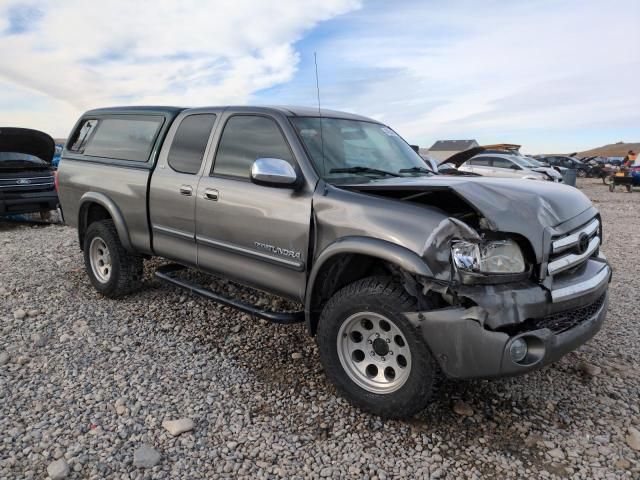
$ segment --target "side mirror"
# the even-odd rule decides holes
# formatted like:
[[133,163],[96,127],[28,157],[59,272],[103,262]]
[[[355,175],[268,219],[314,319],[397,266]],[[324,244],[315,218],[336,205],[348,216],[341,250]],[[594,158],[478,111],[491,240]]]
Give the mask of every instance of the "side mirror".
[[252,182],[258,185],[279,188],[293,188],[299,179],[292,165],[288,162],[284,160],[276,158],[259,158],[252,164],[250,177]]

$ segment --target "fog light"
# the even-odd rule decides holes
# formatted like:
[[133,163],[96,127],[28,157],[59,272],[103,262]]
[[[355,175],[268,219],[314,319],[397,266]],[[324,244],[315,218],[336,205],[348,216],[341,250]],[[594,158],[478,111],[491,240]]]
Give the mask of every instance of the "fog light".
[[527,342],[523,338],[518,338],[511,343],[510,350],[510,355],[513,362],[518,363],[522,361],[526,356],[528,352]]

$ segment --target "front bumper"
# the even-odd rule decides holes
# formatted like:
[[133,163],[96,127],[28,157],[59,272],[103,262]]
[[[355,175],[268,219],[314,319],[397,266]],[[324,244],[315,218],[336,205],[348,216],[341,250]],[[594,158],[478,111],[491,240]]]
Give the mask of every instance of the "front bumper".
[[[552,293],[539,285],[531,283],[516,285],[463,287],[456,294],[471,300],[477,305],[471,308],[453,307],[431,311],[406,313],[407,318],[419,329],[445,374],[452,378],[485,378],[518,375],[540,368],[559,359],[564,355],[591,339],[601,328],[605,320],[608,303],[608,286],[611,275],[611,269],[604,259],[592,259],[569,281],[555,289],[564,295],[552,298]],[[509,351],[511,345],[518,337],[526,340],[530,353],[518,364],[512,360]],[[572,321],[562,323],[564,316]]]
[[5,194],[0,197],[0,216],[13,214],[34,213],[42,211],[47,211],[57,209],[59,201],[55,190],[42,192],[32,192]]

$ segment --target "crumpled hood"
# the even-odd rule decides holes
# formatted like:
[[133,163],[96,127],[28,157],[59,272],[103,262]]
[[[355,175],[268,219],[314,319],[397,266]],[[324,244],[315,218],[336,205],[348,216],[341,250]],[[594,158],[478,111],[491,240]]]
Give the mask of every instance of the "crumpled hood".
[[545,228],[557,226],[593,207],[589,199],[576,188],[545,181],[508,179],[485,177],[462,177],[435,176],[431,177],[415,177],[391,178],[364,184],[340,185],[339,187],[373,194],[392,191],[407,191],[407,197],[415,193],[448,189],[463,199],[487,220],[492,230],[516,233],[528,238],[537,252],[541,252]]
[[51,136],[43,132],[36,130],[24,128],[6,127],[0,127],[0,152],[13,152],[26,154],[35,156],[48,163],[51,163],[55,152],[55,143]]

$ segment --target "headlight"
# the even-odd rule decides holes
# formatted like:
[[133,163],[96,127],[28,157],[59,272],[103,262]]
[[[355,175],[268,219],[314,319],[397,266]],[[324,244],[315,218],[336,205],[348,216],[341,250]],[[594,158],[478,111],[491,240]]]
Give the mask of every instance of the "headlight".
[[521,251],[518,245],[512,240],[501,240],[478,243],[461,240],[455,241],[452,245],[452,256],[455,266],[459,269],[471,272],[484,273],[521,273],[525,271],[525,262]]

